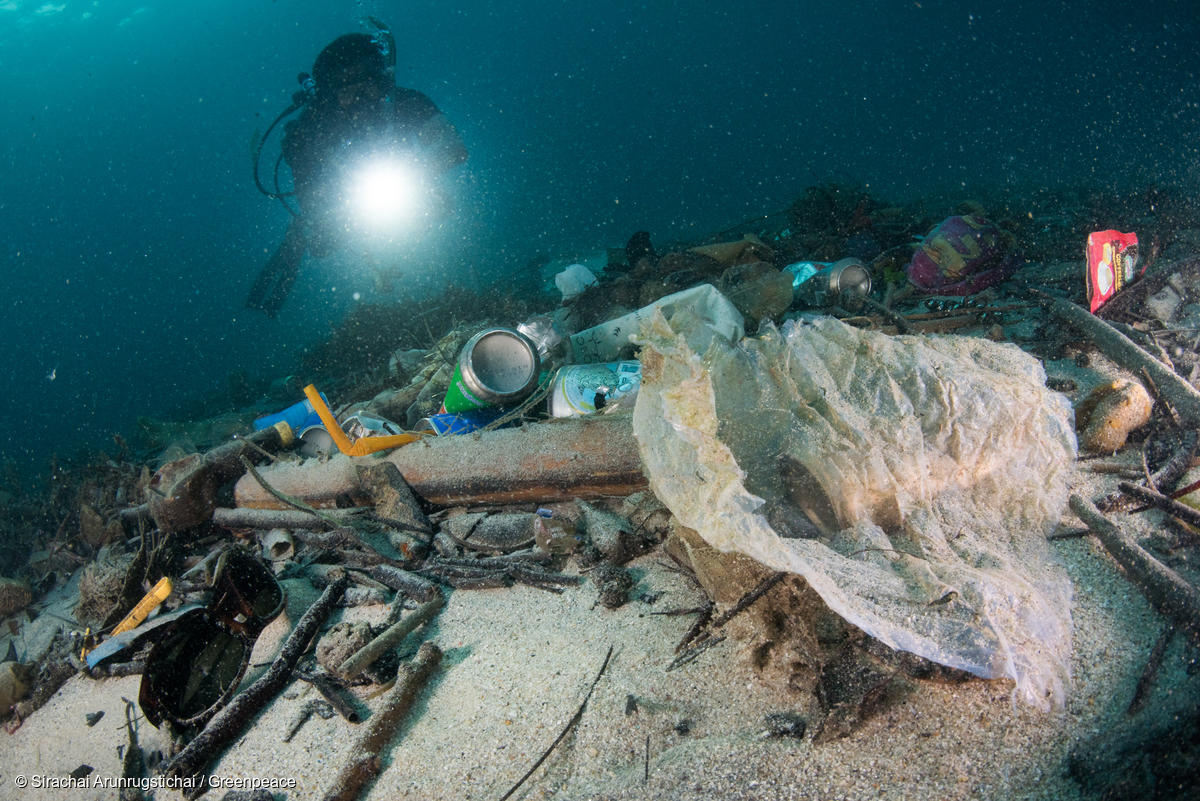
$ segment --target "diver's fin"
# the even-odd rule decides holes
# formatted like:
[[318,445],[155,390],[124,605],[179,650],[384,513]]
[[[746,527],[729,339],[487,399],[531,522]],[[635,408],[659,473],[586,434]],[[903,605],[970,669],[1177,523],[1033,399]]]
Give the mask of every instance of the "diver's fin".
[[275,317],[286,300],[298,274],[306,247],[306,242],[298,222],[293,222],[289,227],[284,239],[270,259],[260,272],[246,300],[247,308],[256,309],[264,312],[270,317]]

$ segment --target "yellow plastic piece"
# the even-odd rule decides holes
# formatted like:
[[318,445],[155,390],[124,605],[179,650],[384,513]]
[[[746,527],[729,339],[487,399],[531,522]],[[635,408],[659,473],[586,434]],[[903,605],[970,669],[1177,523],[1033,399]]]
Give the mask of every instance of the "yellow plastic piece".
[[310,384],[304,388],[305,395],[312,404],[323,424],[340,451],[349,456],[359,457],[407,444],[420,439],[420,435],[412,433],[383,436],[363,437],[352,443],[336,420],[314,385]]
[[96,647],[96,641],[92,634],[91,627],[87,627],[82,638],[82,645],[80,655],[80,660],[84,661],[88,653]]
[[[109,636],[112,637],[135,628],[141,624],[151,612],[168,598],[172,590],[172,585],[170,579],[164,575],[156,584],[111,632]],[[80,655],[81,661],[86,659],[87,654],[98,645],[98,641],[92,637],[92,632],[90,627],[85,631],[84,642]]]
[[111,631],[110,636],[115,636],[121,633],[135,628],[142,623],[151,612],[167,599],[173,589],[170,579],[164,575],[156,584],[117,626]]

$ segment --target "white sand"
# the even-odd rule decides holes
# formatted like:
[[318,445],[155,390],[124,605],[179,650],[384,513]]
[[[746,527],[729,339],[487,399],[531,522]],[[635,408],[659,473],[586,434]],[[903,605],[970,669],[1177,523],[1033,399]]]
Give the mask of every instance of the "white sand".
[[[1046,715],[1011,702],[1011,683],[977,681],[956,685],[908,681],[906,695],[845,739],[824,745],[762,738],[764,714],[795,708],[799,699],[759,680],[747,664],[744,649],[731,639],[679,670],[664,672],[691,617],[649,616],[646,612],[695,605],[701,596],[686,580],[648,555],[632,564],[640,578],[635,592],[666,591],[653,607],[635,600],[615,612],[594,605],[595,589],[590,583],[558,595],[531,588],[454,592],[432,635],[446,653],[440,669],[396,739],[383,776],[369,789],[369,799],[497,799],[531,766],[572,716],[611,644],[615,654],[580,723],[518,794],[517,798],[727,799],[948,798],[1079,798],[1079,789],[1065,774],[1064,758],[1071,743],[1120,722],[1148,653],[1164,624],[1096,544],[1087,538],[1054,543],[1075,584],[1074,679],[1066,709]],[[0,734],[0,797],[36,800],[112,798],[116,793],[100,788],[11,791],[16,775],[64,775],[84,762],[96,768],[91,777],[119,776],[118,744],[125,743],[121,697],[136,698],[139,678],[95,680],[77,676],[11,736]],[[295,681],[209,771],[220,775],[296,780],[296,788],[278,792],[296,800],[320,798],[351,751],[358,727],[339,719],[311,718],[291,743],[280,742],[301,707],[316,691]],[[1169,652],[1149,707],[1183,676],[1183,645],[1177,641]],[[138,734],[144,748],[164,747],[162,736],[142,720]],[[93,729],[84,725],[84,714],[102,709],[106,715]],[[639,711],[625,715],[628,693],[639,698]],[[683,719],[692,721],[689,734],[673,728]],[[158,799],[182,797],[176,792],[158,791]],[[645,778],[647,736],[649,740],[649,779]]]

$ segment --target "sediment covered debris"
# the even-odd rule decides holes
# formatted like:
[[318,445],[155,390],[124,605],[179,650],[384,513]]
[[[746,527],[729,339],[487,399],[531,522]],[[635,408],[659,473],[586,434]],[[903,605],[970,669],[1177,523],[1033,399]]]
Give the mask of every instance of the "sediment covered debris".
[[[205,732],[182,732],[171,772],[192,775],[213,761],[261,707],[299,676],[311,688],[295,704],[311,718],[314,698],[350,696],[348,721],[395,675],[400,681],[369,740],[371,760],[349,760],[329,797],[348,797],[395,762],[381,757],[400,717],[424,713],[414,696],[440,692],[431,647],[445,648],[448,673],[472,657],[445,645],[417,646],[466,595],[497,598],[518,585],[544,598],[584,597],[593,616],[663,615],[679,630],[655,645],[653,671],[710,678],[738,664],[788,702],[754,718],[755,736],[810,746],[852,738],[931,685],[1006,678],[1035,707],[1069,698],[1071,595],[1068,575],[1051,557],[1045,534],[1066,520],[1067,487],[1094,486],[1096,506],[1072,507],[1182,637],[1160,639],[1147,661],[1160,664],[1194,634],[1187,618],[1197,570],[1195,519],[1170,503],[1194,502],[1198,361],[1188,332],[1200,294],[1192,260],[1165,263],[1096,316],[1081,310],[1075,263],[1046,260],[1018,273],[1049,294],[1034,297],[1013,281],[964,297],[923,297],[903,280],[913,233],[931,231],[936,220],[826,186],[797,200],[785,219],[810,228],[787,236],[766,224],[660,254],[644,242],[554,310],[517,303],[471,323],[446,315],[449,328],[373,349],[379,370],[323,375],[339,414],[382,415],[409,429],[438,414],[462,345],[483,325],[513,325],[532,313],[594,334],[577,340],[638,364],[641,380],[632,415],[594,400],[588,415],[549,422],[546,396],[535,394],[498,427],[420,440],[385,454],[356,458],[289,447],[275,431],[251,435],[246,412],[238,439],[158,462],[124,452],[92,473],[108,482],[67,498],[17,580],[0,580],[0,613],[8,619],[10,657],[0,667],[0,703],[18,724],[80,667],[80,657],[163,574],[179,579],[166,615],[207,603],[220,553],[234,547],[262,558],[289,595],[287,620],[299,620],[320,589],[341,599],[317,602],[337,623],[321,638],[318,623],[268,664],[269,688],[251,678]],[[870,237],[879,251],[863,263],[876,283],[864,298],[825,282],[813,303],[799,303],[791,262],[803,258],[830,265]],[[54,647],[32,657],[24,650],[48,592],[73,575],[80,588]],[[691,716],[643,693],[624,716],[674,714],[662,737],[689,737]],[[1113,773],[1146,738],[1143,726],[1100,743]],[[144,671],[148,645],[139,643],[89,680]],[[664,602],[646,579],[674,571],[689,588]],[[1157,667],[1145,671],[1136,714],[1154,713]],[[1082,768],[1090,744],[1081,743],[1070,763],[1082,784],[1099,782]],[[562,705],[569,730],[585,711],[587,696]],[[652,304],[689,291],[708,305]],[[654,745],[647,736],[637,767],[650,777]],[[704,324],[705,313],[732,308],[721,331]],[[1140,533],[1114,539],[1108,525],[1131,521]],[[635,339],[613,320],[651,321]],[[1013,225],[1042,256],[1056,248]],[[1076,424],[1082,450],[1105,456],[1074,461]],[[1140,503],[1154,506],[1124,521],[1115,515]],[[1054,536],[1075,543],[1086,531],[1059,529]],[[548,743],[522,743],[534,755]]]

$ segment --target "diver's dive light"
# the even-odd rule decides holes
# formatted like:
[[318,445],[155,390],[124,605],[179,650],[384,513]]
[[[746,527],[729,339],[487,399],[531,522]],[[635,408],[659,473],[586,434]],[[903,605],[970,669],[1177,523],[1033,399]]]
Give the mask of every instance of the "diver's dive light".
[[346,197],[353,217],[365,227],[375,229],[385,229],[413,222],[421,209],[423,193],[422,175],[414,164],[392,157],[386,157],[366,161],[350,172],[350,181]]

